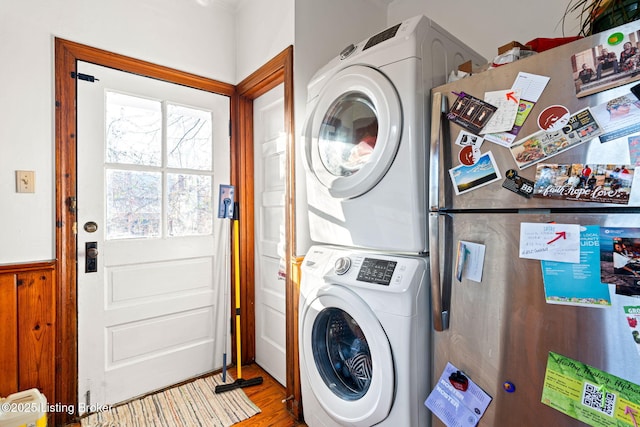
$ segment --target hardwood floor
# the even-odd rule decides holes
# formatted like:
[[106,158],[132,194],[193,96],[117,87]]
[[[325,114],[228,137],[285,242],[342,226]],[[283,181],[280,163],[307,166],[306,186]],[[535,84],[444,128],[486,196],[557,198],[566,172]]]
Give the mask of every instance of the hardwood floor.
[[[256,364],[242,367],[242,375],[244,379],[249,379],[261,376],[264,382],[260,385],[247,387],[243,389],[247,396],[261,409],[260,413],[240,423],[234,424],[234,427],[265,427],[269,426],[278,427],[303,427],[307,424],[297,422],[287,410],[285,403],[281,402],[286,398],[285,392],[285,388]],[[229,375],[236,379],[236,370],[234,366],[228,370]],[[68,426],[69,427],[80,427],[79,422]]]
[[[247,396],[260,408],[262,412],[244,421],[234,425],[241,427],[264,427],[268,426],[281,427],[306,426],[306,424],[297,422],[287,410],[284,402],[282,402],[286,397],[285,392],[285,388],[263,370],[256,364],[242,367],[242,375],[244,379],[249,379],[261,376],[264,382],[261,385],[248,387],[243,389]],[[236,379],[236,372],[235,368],[231,368],[229,372],[232,377]]]

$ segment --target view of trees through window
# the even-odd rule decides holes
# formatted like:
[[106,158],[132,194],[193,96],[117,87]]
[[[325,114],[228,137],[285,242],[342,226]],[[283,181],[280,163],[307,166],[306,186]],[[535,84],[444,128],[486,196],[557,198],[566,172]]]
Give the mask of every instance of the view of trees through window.
[[142,98],[114,92],[106,92],[106,99],[105,175],[106,185],[106,239],[141,238],[154,238],[174,236],[207,235],[212,233],[213,214],[212,209],[213,142],[212,137],[212,112],[159,100]]

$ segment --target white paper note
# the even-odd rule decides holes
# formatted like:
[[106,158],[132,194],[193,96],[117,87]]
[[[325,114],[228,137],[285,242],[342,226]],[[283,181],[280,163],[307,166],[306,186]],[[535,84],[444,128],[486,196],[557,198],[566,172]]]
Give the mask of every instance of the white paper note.
[[519,254],[520,258],[524,258],[572,263],[580,263],[580,226],[576,224],[532,223],[521,223],[520,236],[520,247]]

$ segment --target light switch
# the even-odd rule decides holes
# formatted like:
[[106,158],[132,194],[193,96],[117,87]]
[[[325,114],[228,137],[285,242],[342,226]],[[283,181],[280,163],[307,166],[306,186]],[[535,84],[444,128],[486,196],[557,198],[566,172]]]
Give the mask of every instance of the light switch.
[[35,171],[16,171],[16,192],[21,193],[35,193]]

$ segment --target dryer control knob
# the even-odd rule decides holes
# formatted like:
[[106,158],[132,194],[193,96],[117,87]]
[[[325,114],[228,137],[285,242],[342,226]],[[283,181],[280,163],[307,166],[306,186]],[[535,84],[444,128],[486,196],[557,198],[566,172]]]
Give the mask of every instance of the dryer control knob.
[[351,265],[351,261],[350,258],[346,257],[342,257],[337,259],[334,266],[336,274],[341,275],[345,274],[349,269]]
[[356,50],[356,46],[353,44],[351,44],[346,47],[340,52],[340,59],[343,60],[347,58],[349,56]]

